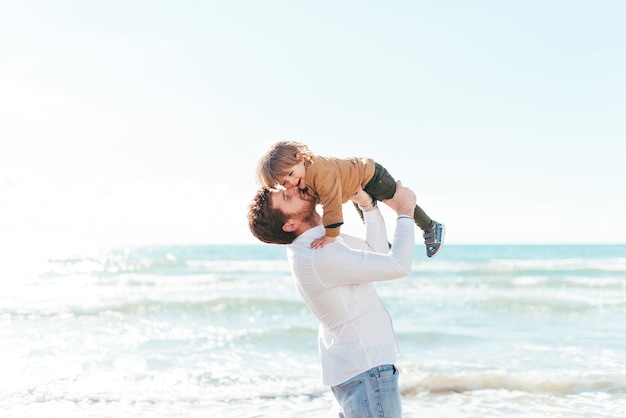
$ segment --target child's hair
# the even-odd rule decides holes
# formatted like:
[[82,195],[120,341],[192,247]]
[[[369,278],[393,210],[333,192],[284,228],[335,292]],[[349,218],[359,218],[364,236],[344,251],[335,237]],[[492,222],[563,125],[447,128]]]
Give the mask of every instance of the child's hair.
[[269,148],[260,158],[257,165],[257,180],[260,185],[268,190],[274,188],[279,184],[282,177],[287,176],[292,168],[300,162],[298,157],[303,156],[306,167],[311,163],[314,155],[305,144],[293,141],[279,141],[272,144]]

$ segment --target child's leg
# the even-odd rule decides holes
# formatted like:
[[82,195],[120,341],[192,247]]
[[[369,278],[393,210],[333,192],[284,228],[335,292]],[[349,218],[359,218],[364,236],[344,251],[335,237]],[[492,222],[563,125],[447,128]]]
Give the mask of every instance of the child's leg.
[[[395,180],[383,166],[377,163],[376,162],[374,175],[372,178],[367,184],[364,189],[367,192],[375,199],[378,200],[389,199],[395,194],[396,188],[396,184]],[[427,231],[433,227],[434,223],[428,215],[416,204],[413,217],[415,222],[423,231]]]
[[363,189],[375,199],[378,200],[388,199],[394,196],[396,189],[396,184],[395,180],[383,166],[375,162],[375,171],[373,176]]
[[427,231],[434,227],[435,223],[418,205],[416,205],[414,211],[413,217],[415,222],[419,227],[423,231]]
[[[373,176],[363,189],[375,200],[381,200],[391,198],[395,194],[396,188],[395,180],[382,165],[375,163],[375,171]],[[364,222],[363,213],[355,202],[355,207]]]

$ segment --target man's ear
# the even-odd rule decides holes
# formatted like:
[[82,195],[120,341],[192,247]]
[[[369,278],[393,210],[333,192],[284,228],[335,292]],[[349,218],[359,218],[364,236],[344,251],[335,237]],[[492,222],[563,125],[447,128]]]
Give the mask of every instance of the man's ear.
[[291,223],[287,222],[282,226],[283,231],[288,232],[294,232],[297,228],[298,224],[296,223]]

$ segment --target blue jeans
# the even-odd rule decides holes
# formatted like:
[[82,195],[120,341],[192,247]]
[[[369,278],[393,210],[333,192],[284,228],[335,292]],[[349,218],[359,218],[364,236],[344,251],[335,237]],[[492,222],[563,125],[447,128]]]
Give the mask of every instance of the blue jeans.
[[331,387],[333,393],[343,410],[339,418],[401,418],[401,399],[398,381],[399,373],[395,365],[383,365],[375,367],[352,378],[341,384]]

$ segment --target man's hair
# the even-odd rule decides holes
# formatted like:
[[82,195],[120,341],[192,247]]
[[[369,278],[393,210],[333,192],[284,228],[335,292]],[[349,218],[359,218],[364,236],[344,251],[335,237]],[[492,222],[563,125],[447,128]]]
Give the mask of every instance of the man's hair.
[[287,220],[287,216],[279,209],[272,208],[271,201],[271,197],[272,191],[262,188],[259,189],[248,207],[248,221],[249,229],[256,238],[263,242],[273,244],[291,244],[296,237],[295,232],[287,232],[282,229]]
[[260,186],[268,189],[273,188],[280,183],[281,177],[287,176],[292,168],[299,163],[299,157],[304,157],[306,167],[311,163],[314,155],[305,144],[293,141],[279,141],[272,144],[264,154],[260,158],[257,165],[257,180]]

